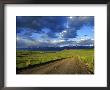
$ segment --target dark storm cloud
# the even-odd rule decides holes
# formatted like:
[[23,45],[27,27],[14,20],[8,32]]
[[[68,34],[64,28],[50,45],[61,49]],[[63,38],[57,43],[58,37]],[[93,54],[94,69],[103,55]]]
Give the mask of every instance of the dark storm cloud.
[[16,26],[19,27],[29,28],[33,30],[39,31],[40,29],[40,32],[42,28],[48,28],[56,32],[60,32],[59,31],[64,29],[63,24],[66,20],[66,18],[65,17],[55,16],[17,16],[16,19]]
[[[17,16],[16,19],[16,32],[18,36],[17,42],[17,46],[19,47],[23,46],[21,47],[38,46],[52,46],[64,44],[71,43],[73,44],[77,42],[70,41],[69,43],[67,40],[71,38],[76,38],[77,36],[77,31],[81,29],[84,26],[88,26],[93,28],[94,26],[94,17],[92,16],[74,16],[71,18],[68,17],[70,16]],[[45,41],[47,39],[63,39],[66,41],[62,42],[56,43],[56,44],[49,41],[47,42],[42,42],[37,40],[40,39],[41,39]],[[83,41],[78,44],[81,44],[82,45],[86,43],[91,43],[90,39],[89,41],[85,41],[85,42]],[[32,39],[32,35],[33,37],[35,39]],[[67,26],[68,23],[68,28]]]
[[[94,26],[94,17],[85,17],[87,16],[78,17],[80,16],[76,17],[78,16],[75,17],[74,15],[72,19],[69,19],[68,16],[18,16],[16,17],[16,21],[17,33],[18,33],[22,32],[22,28],[28,30],[26,31],[30,30],[31,32],[29,33],[33,32],[38,33],[42,33],[42,29],[45,28],[51,29],[49,30],[51,31],[47,33],[48,36],[54,38],[56,38],[56,35],[54,34],[59,33],[66,29],[67,31],[67,33],[66,33],[61,37],[66,38],[75,38],[77,35],[77,30],[78,30],[83,26],[85,25]],[[67,30],[65,25],[67,22],[70,22],[68,23],[69,27]]]
[[33,32],[36,33],[43,33],[42,30],[42,29],[46,28],[50,29],[50,32],[47,33],[48,37],[55,38],[56,38],[56,35],[54,35],[58,32],[60,32],[65,29],[64,23],[66,23],[66,17],[60,16],[62,17],[58,16],[18,16],[17,15],[16,20],[17,33],[22,33],[22,28],[28,30],[26,31],[30,30],[33,34]]
[[81,27],[85,25],[85,26],[89,26],[93,27],[94,25],[94,17],[92,16],[82,16],[78,17],[80,16],[76,16],[71,19],[70,20],[69,26],[72,28],[72,27],[76,29],[77,30],[81,28]]

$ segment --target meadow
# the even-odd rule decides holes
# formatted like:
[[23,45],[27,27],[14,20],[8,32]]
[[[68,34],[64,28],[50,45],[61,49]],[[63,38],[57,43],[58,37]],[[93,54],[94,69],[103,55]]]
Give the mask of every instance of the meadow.
[[16,53],[16,67],[17,69],[28,68],[29,66],[38,65],[45,63],[54,61],[58,60],[67,59],[65,58],[70,58],[74,57],[77,58],[83,63],[87,66],[88,70],[92,73],[94,73],[94,50],[92,49],[68,49],[70,50],[55,51],[37,51],[21,50],[17,50]]

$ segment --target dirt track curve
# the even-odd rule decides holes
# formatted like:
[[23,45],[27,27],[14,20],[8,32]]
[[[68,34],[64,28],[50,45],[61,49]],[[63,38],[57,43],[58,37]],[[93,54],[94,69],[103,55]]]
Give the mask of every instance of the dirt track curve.
[[84,63],[83,63],[79,60],[76,58],[66,58],[68,59],[64,59],[62,60],[56,61],[46,64],[39,66],[34,66],[36,67],[26,69],[19,72],[19,74],[90,74],[87,68]]

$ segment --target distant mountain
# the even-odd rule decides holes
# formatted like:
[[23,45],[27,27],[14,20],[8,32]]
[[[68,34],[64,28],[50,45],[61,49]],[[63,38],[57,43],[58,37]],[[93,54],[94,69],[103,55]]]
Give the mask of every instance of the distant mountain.
[[93,49],[95,47],[93,46],[70,46],[72,47],[68,46],[63,46],[65,47],[40,47],[26,48],[17,48],[17,50],[33,50],[46,51],[58,51],[66,49]]

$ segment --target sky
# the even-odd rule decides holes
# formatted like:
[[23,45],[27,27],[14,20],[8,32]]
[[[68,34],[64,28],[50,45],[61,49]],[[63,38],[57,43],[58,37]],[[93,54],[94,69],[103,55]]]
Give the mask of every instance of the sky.
[[73,46],[93,46],[94,44],[94,16],[16,16],[16,38],[17,48],[25,48],[42,47],[56,47]]

